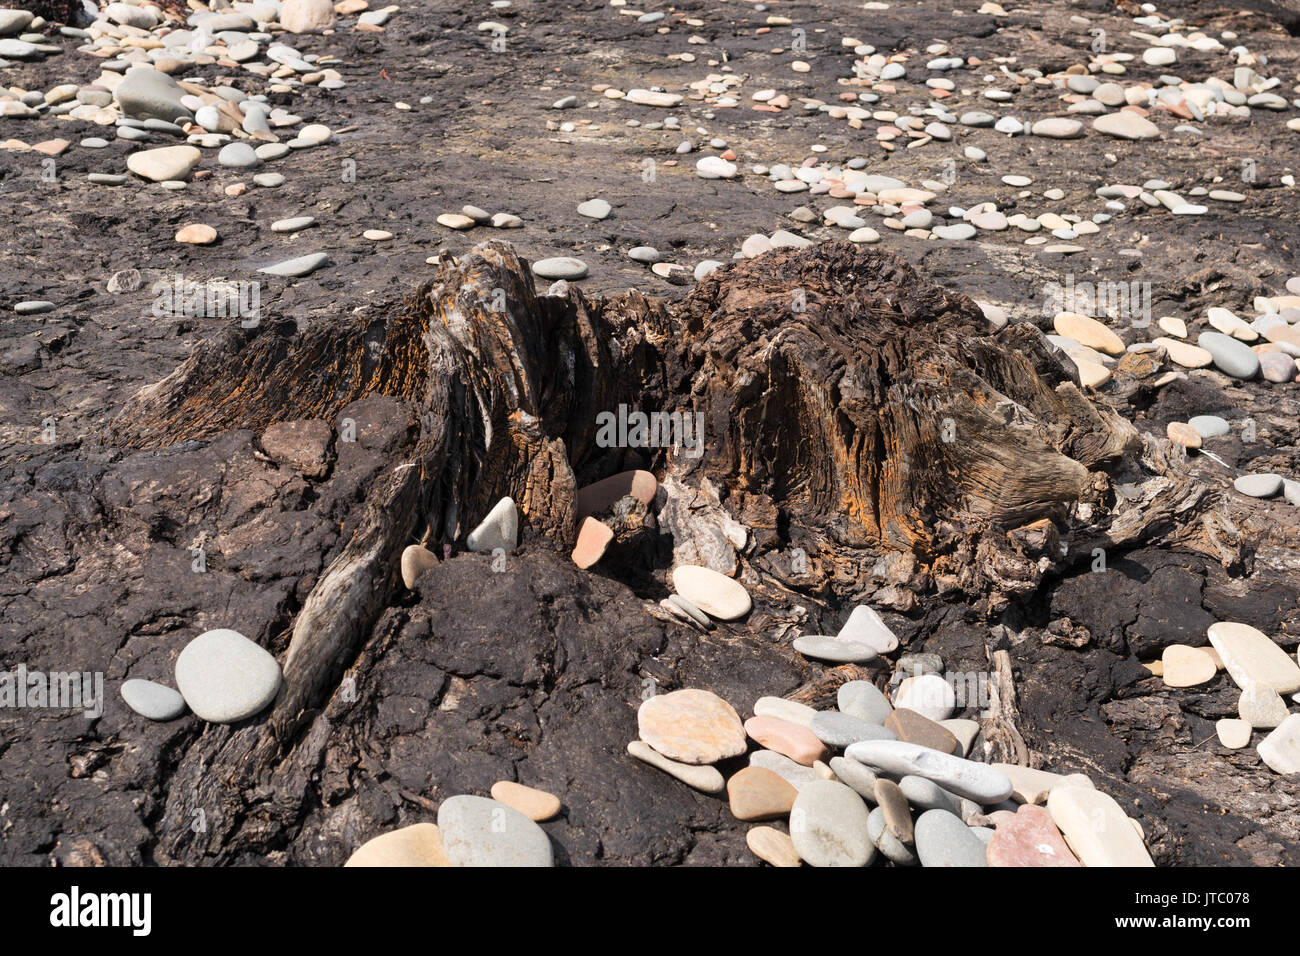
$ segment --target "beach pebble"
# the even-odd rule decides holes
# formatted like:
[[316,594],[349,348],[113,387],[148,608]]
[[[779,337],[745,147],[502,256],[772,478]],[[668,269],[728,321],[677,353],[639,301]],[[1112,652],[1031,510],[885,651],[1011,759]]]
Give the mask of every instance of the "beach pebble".
[[1099,790],[1072,786],[1054,788],[1048,798],[1047,807],[1053,821],[1063,834],[1067,844],[1085,867],[1154,867],[1153,862],[1133,824],[1113,798]]
[[985,842],[975,836],[960,817],[944,810],[926,810],[915,822],[915,839],[916,853],[922,867],[980,867],[987,866]]
[[709,764],[744,753],[748,746],[744,727],[732,706],[713,693],[703,689],[682,689],[665,694],[655,695],[644,701],[638,709],[638,734],[641,739],[668,758],[687,764]]
[[1290,694],[1300,690],[1300,667],[1294,659],[1262,632],[1246,624],[1234,622],[1217,622],[1209,627],[1207,635],[1212,646],[1217,653],[1229,675],[1242,690],[1255,682],[1273,687],[1278,694]]
[[425,822],[412,825],[378,835],[360,846],[345,863],[343,867],[445,867],[451,865],[446,856],[440,832],[435,824]]
[[457,795],[444,800],[438,810],[437,821],[447,859],[452,867],[553,867],[553,850],[548,836],[534,821],[518,811],[494,799],[470,795]]
[[726,783],[730,811],[736,819],[744,821],[756,821],[788,816],[799,791],[778,774],[765,768],[750,766],[737,771]]
[[694,605],[713,617],[722,620],[737,620],[750,611],[752,604],[748,591],[737,581],[725,575],[706,567],[690,565],[680,565],[672,571],[672,581],[674,589]]
[[559,814],[562,806],[560,799],[552,794],[514,782],[502,780],[493,784],[490,791],[492,798],[505,805],[512,808],[532,820],[540,822],[551,819]]
[[722,793],[725,783],[722,774],[713,766],[687,764],[665,757],[644,741],[636,740],[627,744],[627,751],[631,756],[668,774],[683,783],[701,792],[712,794]]
[[[545,279],[556,280],[560,279],[572,281],[584,278],[588,275],[588,265],[578,258],[564,256],[542,259],[532,264],[532,270],[535,275]],[[462,217],[471,222],[467,217]]]
[[168,721],[180,716],[186,709],[186,704],[182,695],[172,688],[149,680],[132,679],[126,681],[121,685],[120,692],[125,703],[138,714],[154,721]]
[[984,805],[996,804],[1008,798],[1014,790],[1008,776],[987,765],[974,762],[912,743],[879,740],[860,742],[849,747],[846,755],[851,759],[895,775],[915,775],[930,780],[949,792]]
[[506,496],[499,500],[479,524],[466,536],[466,546],[468,550],[476,552],[490,552],[500,548],[510,551],[516,548],[518,543],[518,510],[512,498]]
[[868,811],[863,799],[852,789],[838,781],[816,780],[801,788],[792,808],[790,818],[791,839],[801,858],[812,867],[864,867],[873,860],[876,850],[869,837],[867,823]]
[[189,642],[178,655],[175,666],[176,687],[191,710],[203,720],[214,723],[234,723],[257,714],[275,698],[282,681],[280,668],[274,657],[254,642],[231,629],[215,629],[203,633]]

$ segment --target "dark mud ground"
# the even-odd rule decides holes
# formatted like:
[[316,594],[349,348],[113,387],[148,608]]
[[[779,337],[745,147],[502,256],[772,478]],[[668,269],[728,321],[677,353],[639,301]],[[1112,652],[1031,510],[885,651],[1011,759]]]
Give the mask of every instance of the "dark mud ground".
[[[820,672],[788,648],[789,634],[763,614],[705,637],[646,614],[645,598],[612,578],[582,573],[541,543],[524,543],[508,574],[488,574],[476,555],[446,562],[384,617],[341,690],[312,726],[316,758],[288,765],[280,784],[243,793],[247,811],[194,836],[188,795],[205,769],[185,756],[197,737],[232,732],[191,718],[151,725],[122,706],[115,689],[126,676],[169,680],[176,652],[200,630],[231,625],[282,654],[296,610],[357,519],[367,482],[413,435],[404,412],[375,398],[352,410],[360,440],[328,449],[326,477],[316,480],[268,460],[249,431],[148,454],[105,447],[105,426],[130,394],[167,374],[225,319],[153,320],[148,286],[160,277],[251,279],[257,266],[324,249],[335,264],[310,278],[264,285],[265,312],[311,324],[395,306],[429,270],[425,257],[491,237],[511,239],[528,259],[574,253],[592,265],[586,290],[684,294],[626,258],[627,247],[650,243],[688,267],[703,258],[729,259],[746,234],[783,227],[817,238],[842,238],[840,230],[798,226],[786,214],[809,198],[778,195],[765,181],[706,182],[673,150],[684,134],[624,127],[671,113],[729,140],[741,164],[801,161],[818,142],[835,158],[868,155],[872,170],[916,183],[955,157],[959,176],[943,203],[1016,202],[998,176],[1019,171],[1067,192],[1059,209],[1093,213],[1098,185],[1163,177],[1180,190],[1221,174],[1249,200],[1193,219],[1130,207],[1066,261],[1001,236],[979,242],[925,242],[886,232],[886,242],[935,282],[1041,322],[1042,288],[1064,274],[1152,282],[1155,312],[1199,320],[1211,304],[1249,314],[1249,300],[1299,271],[1300,214],[1279,178],[1300,168],[1299,140],[1278,113],[1204,125],[1205,138],[1169,133],[1156,144],[1025,139],[959,128],[957,141],[883,156],[870,134],[818,115],[754,113],[747,96],[764,87],[832,99],[853,58],[838,38],[853,35],[889,54],[947,40],[960,56],[1013,56],[1046,72],[1083,61],[1091,38],[1072,13],[1125,38],[1132,21],[1106,2],[1007,4],[1012,14],[994,18],[927,1],[876,12],[840,1],[773,5],[808,30],[810,74],[791,73],[779,31],[755,37],[766,16],[738,3],[678,3],[676,11],[708,22],[664,35],[599,3],[517,4],[505,12],[444,2],[406,3],[384,32],[297,38],[299,48],[341,56],[347,89],[286,100],[300,115],[345,131],[336,144],[281,161],[285,187],[224,196],[237,172],[220,169],[182,194],[136,183],[116,189],[87,185],[87,171],[124,169],[125,144],[64,154],[56,184],[42,183],[33,154],[0,152],[5,239],[0,250],[0,304],[45,297],[60,305],[48,316],[5,317],[0,345],[0,665],[106,671],[110,701],[104,717],[0,712],[0,864],[342,863],[357,845],[387,828],[433,818],[439,800],[511,777],[562,795],[566,814],[547,826],[562,862],[752,864],[743,831],[722,804],[624,756],[647,677],[664,689],[707,685],[745,711],[759,695],[791,693]],[[1022,734],[1042,767],[1088,773],[1140,821],[1159,865],[1300,864],[1300,785],[1264,768],[1252,749],[1225,751],[1214,737],[1214,720],[1235,714],[1237,691],[1225,674],[1199,689],[1170,690],[1138,668],[1172,641],[1200,644],[1216,618],[1253,623],[1293,652],[1300,634],[1300,531],[1289,505],[1233,502],[1243,530],[1257,541],[1249,578],[1186,554],[1148,550],[1111,557],[1109,570],[1056,580],[1010,615]],[[1295,384],[1264,388],[1201,372],[1123,410],[1145,431],[1202,411],[1258,421],[1256,441],[1228,436],[1209,446],[1231,465],[1300,475]],[[929,596],[909,615],[888,615],[909,650],[937,651],[952,670],[985,669],[989,622]],[[1289,85],[1300,68],[1294,16],[1205,2],[1161,7],[1212,32],[1231,29]],[[679,87],[714,71],[703,62],[723,50],[744,82],[741,106],[704,121],[700,103],[660,111],[611,101],[589,91],[593,84]],[[65,42],[66,54],[6,71],[5,83],[35,89],[97,75],[97,64]],[[523,216],[524,230],[450,233],[433,220],[468,203]],[[89,125],[3,121],[0,138],[96,135]],[[1058,115],[1054,92],[1027,86],[1016,99],[1019,114]],[[206,249],[171,240],[186,222],[211,222],[223,238]],[[490,18],[510,24],[508,52],[492,53],[476,24]],[[311,213],[320,225],[294,237],[271,234],[271,220]],[[608,221],[584,220],[572,207],[598,194],[615,206]],[[145,275],[139,292],[107,293],[109,276],[134,267]],[[844,612],[809,601],[809,629],[838,625]],[[1178,69],[1196,79],[1222,61],[1189,52]],[[548,132],[546,120],[591,120],[599,131]],[[190,573],[190,546],[207,545],[209,573]],[[1256,161],[1256,183],[1234,186],[1243,158]],[[988,164],[962,161],[962,145],[987,149]],[[572,92],[581,108],[560,113],[545,107]],[[367,227],[395,232],[388,244],[363,241]],[[641,181],[644,158],[659,162],[657,182]],[[1204,463],[1205,481],[1226,486],[1223,469]],[[356,160],[356,182],[341,181],[342,160]],[[45,418],[57,420],[56,441],[40,440]],[[683,50],[698,55],[693,65],[665,59]]]

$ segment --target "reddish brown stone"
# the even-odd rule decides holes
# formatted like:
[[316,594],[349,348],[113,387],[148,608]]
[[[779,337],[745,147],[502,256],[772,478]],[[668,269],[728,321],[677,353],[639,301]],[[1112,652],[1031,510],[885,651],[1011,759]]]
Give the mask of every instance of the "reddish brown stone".
[[746,721],[744,727],[747,734],[765,748],[778,752],[805,766],[812,766],[817,760],[825,760],[829,754],[827,748],[809,729],[778,718],[756,716]]
[[874,792],[876,801],[882,810],[886,827],[900,842],[909,845],[914,842],[913,823],[907,798],[895,782],[884,778],[875,780]]
[[1014,814],[1002,813],[994,815],[997,828],[988,845],[986,857],[990,867],[1078,867],[1082,865],[1070,850],[1047,809],[1038,805],[1024,804]]
[[898,739],[934,749],[949,754],[958,754],[960,745],[956,737],[944,727],[914,711],[904,708],[899,708],[890,713],[884,724],[885,728],[895,733]]

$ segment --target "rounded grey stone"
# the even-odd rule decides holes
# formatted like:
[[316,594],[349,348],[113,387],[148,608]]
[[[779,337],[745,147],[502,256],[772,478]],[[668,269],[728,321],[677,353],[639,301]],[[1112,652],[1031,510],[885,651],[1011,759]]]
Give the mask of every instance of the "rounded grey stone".
[[1283,479],[1280,475],[1269,473],[1244,475],[1234,480],[1233,484],[1235,489],[1242,494],[1255,498],[1269,498],[1279,493],[1283,487]]
[[238,142],[225,145],[218,154],[218,163],[223,166],[233,168],[247,168],[257,166],[260,162],[253,147],[247,143]]
[[259,272],[272,275],[290,277],[299,277],[307,275],[317,270],[328,261],[328,255],[324,253],[315,253],[299,257],[259,269]]
[[914,826],[916,853],[923,867],[987,867],[985,843],[957,816],[944,810],[928,810],[917,819]]
[[636,261],[648,264],[658,262],[661,256],[658,250],[652,247],[646,246],[640,246],[632,248],[628,253],[629,257]]
[[895,734],[880,725],[858,717],[836,711],[822,711],[814,715],[811,721],[811,730],[822,742],[831,747],[843,749],[862,740],[881,739],[897,739]]
[[206,631],[188,643],[178,656],[175,666],[176,685],[187,705],[200,718],[213,723],[232,723],[252,716],[266,707],[275,697],[282,683],[280,667],[273,656],[254,642],[229,628]]
[[152,681],[140,679],[132,679],[124,682],[119,690],[124,701],[133,711],[151,720],[166,721],[180,716],[186,709],[186,703],[181,694],[173,689]]
[[14,307],[14,312],[21,315],[27,315],[45,313],[55,309],[55,303],[45,300],[29,300],[17,303]]
[[458,795],[445,800],[439,808],[437,819],[447,857],[452,866],[467,867],[550,867],[554,866],[552,845],[545,831],[525,815],[493,799],[470,795]]
[[899,786],[911,805],[916,809],[922,811],[936,809],[945,810],[957,816],[962,817],[961,799],[949,793],[930,780],[914,775],[906,775],[899,782]]
[[804,861],[813,867],[861,867],[869,865],[877,851],[868,834],[868,810],[860,795],[844,784],[836,781],[816,780],[804,785],[799,791],[790,813],[790,835],[796,850]]
[[1215,366],[1224,373],[1239,379],[1252,379],[1258,374],[1260,366],[1259,356],[1248,346],[1236,339],[1218,332],[1204,332],[1198,336],[1198,345],[1210,352]]
[[874,802],[874,788],[878,777],[873,771],[862,764],[844,757],[837,756],[832,758],[829,765],[839,780],[853,789],[868,802]]
[[837,693],[837,707],[843,713],[876,724],[882,725],[894,709],[883,693],[870,682],[857,679],[841,685]]

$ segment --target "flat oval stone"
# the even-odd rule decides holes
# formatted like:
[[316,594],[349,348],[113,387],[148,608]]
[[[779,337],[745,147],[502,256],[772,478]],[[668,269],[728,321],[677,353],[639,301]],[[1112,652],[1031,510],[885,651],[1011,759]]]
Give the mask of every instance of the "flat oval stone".
[[828,746],[842,750],[853,744],[863,740],[880,739],[897,739],[894,733],[880,725],[849,714],[833,711],[816,712],[811,721],[811,729],[820,741]]
[[923,867],[987,867],[986,846],[958,816],[943,810],[927,810],[917,819],[914,826],[916,853]]
[[1234,622],[1219,622],[1210,626],[1207,632],[1211,644],[1219,656],[1233,681],[1243,689],[1254,682],[1270,686],[1279,694],[1289,694],[1300,690],[1300,666],[1264,633],[1248,625]]
[[1082,864],[1088,867],[1155,867],[1153,862],[1131,821],[1112,797],[1094,789],[1070,786],[1055,788],[1048,797],[1047,807],[1053,821],[1062,832],[1068,845]]
[[771,827],[753,827],[746,832],[746,843],[750,850],[760,859],[776,867],[798,867],[803,864],[790,836]]
[[1089,778],[1079,775],[1062,775],[1038,769],[1003,763],[995,763],[990,766],[1003,773],[1013,782],[1013,798],[1018,802],[1032,804],[1043,804],[1052,790],[1059,786],[1093,786]]
[[431,823],[419,823],[378,835],[360,846],[345,863],[343,867],[446,867],[451,865],[446,856],[440,832],[437,826]]
[[612,210],[610,205],[607,201],[597,198],[578,204],[577,211],[582,216],[598,220],[602,220],[608,217]]
[[546,821],[558,815],[562,806],[560,799],[552,794],[514,782],[505,780],[494,783],[490,791],[492,798],[518,811],[533,821]]
[[739,582],[707,567],[691,565],[680,565],[672,571],[673,588],[689,601],[708,614],[721,620],[734,620],[742,617],[752,609],[752,602],[746,589]]
[[876,848],[888,859],[898,865],[905,866],[917,866],[920,862],[913,851],[897,839],[887,828],[883,807],[873,808],[868,817],[868,837]]
[[258,271],[262,273],[286,277],[303,277],[317,270],[328,262],[328,254],[322,252],[302,256],[259,269]]
[[578,568],[586,570],[598,563],[614,539],[614,531],[607,525],[595,518],[588,516],[583,521],[579,529],[574,548],[570,556]]
[[642,740],[636,740],[627,744],[627,752],[636,759],[655,767],[693,788],[705,793],[714,794],[722,792],[726,783],[720,772],[712,766],[691,765],[672,760],[660,754]]
[[741,769],[728,780],[727,787],[730,809],[737,820],[754,821],[787,816],[792,809],[798,790],[776,772],[761,767],[752,766]]
[[572,281],[584,278],[588,275],[588,265],[580,259],[565,256],[542,259],[532,264],[532,271],[539,277],[552,280],[562,279]]
[[833,757],[829,765],[836,778],[850,787],[866,800],[873,801],[875,783],[878,778],[874,772],[862,764],[844,757]]
[[250,717],[264,709],[276,696],[282,680],[280,667],[273,656],[254,642],[231,629],[215,629],[203,633],[188,643],[178,656],[175,666],[176,686],[191,710],[203,720],[214,723],[233,723]]
[[1198,431],[1189,424],[1180,422],[1169,422],[1166,431],[1167,437],[1173,442],[1186,448],[1197,449],[1202,446],[1202,439]]
[[1219,332],[1202,332],[1198,338],[1198,345],[1210,353],[1217,369],[1233,377],[1247,380],[1255,377],[1260,367],[1258,355],[1248,346],[1234,338]]
[[947,754],[956,754],[960,746],[955,736],[944,727],[913,711],[905,709],[895,709],[887,719],[884,726],[893,733],[899,740],[912,743]]
[[865,663],[875,659],[878,655],[875,649],[861,642],[822,635],[802,635],[792,642],[792,648],[807,657],[837,663]]
[[815,780],[802,787],[791,810],[791,838],[801,858],[812,867],[865,867],[874,858],[875,848],[868,835],[868,810],[861,797],[847,786],[836,781]]
[[847,752],[848,757],[896,776],[915,775],[932,781],[951,793],[987,806],[1007,799],[1014,790],[1008,776],[991,767],[905,741],[867,741],[852,745]]
[[449,865],[460,867],[553,867],[553,850],[547,834],[532,820],[518,811],[494,799],[470,795],[457,795],[444,800],[438,811],[438,824]]
[[816,761],[826,759],[829,755],[826,747],[809,728],[773,717],[755,716],[743,723],[746,733],[764,748],[784,755],[805,766],[812,766]]
[[863,643],[875,650],[879,654],[887,654],[897,649],[899,643],[897,638],[875,610],[867,605],[858,605],[851,613],[846,622],[836,636],[841,639]]
[[1077,313],[1061,312],[1054,318],[1054,327],[1057,333],[1103,353],[1116,356],[1122,355],[1126,349],[1121,338],[1102,323],[1094,319]]
[[837,692],[837,706],[841,712],[882,726],[891,713],[893,708],[883,692],[867,681],[858,680],[847,682],[841,685]]
[[814,780],[829,779],[818,771],[822,765],[811,767],[802,765],[781,754],[765,749],[753,751],[749,757],[749,765],[770,770],[778,774],[798,790]]
[[1233,481],[1234,488],[1243,495],[1255,498],[1267,498],[1275,496],[1282,490],[1283,480],[1281,476],[1276,474],[1252,474],[1240,476]]
[[1190,687],[1205,683],[1214,678],[1217,672],[1215,661],[1210,655],[1199,649],[1184,645],[1174,645],[1166,646],[1162,655],[1163,673],[1162,677],[1166,685],[1172,687]]
[[748,746],[744,728],[735,710],[725,700],[706,690],[684,689],[651,697],[642,703],[638,711],[639,737],[664,756],[688,764],[709,764],[744,753]]
[[967,756],[975,739],[980,732],[980,725],[977,721],[954,718],[939,721],[941,727],[951,732],[958,742],[958,749],[955,753],[959,756]]
[[913,843],[913,823],[907,798],[895,782],[883,778],[877,780],[874,791],[875,800],[883,814],[887,830],[901,843],[905,845]]
[[173,719],[184,713],[186,706],[184,698],[175,690],[153,681],[138,679],[126,680],[121,686],[120,692],[127,705],[138,714],[154,721],[165,721]]
[[200,150],[190,145],[178,145],[134,152],[127,157],[127,168],[137,175],[155,182],[159,182],[184,179],[201,158]]
[[1013,814],[1002,815],[988,844],[986,854],[988,865],[992,867],[1081,867],[1079,861],[1070,850],[1048,811],[1042,807],[1024,804]]

